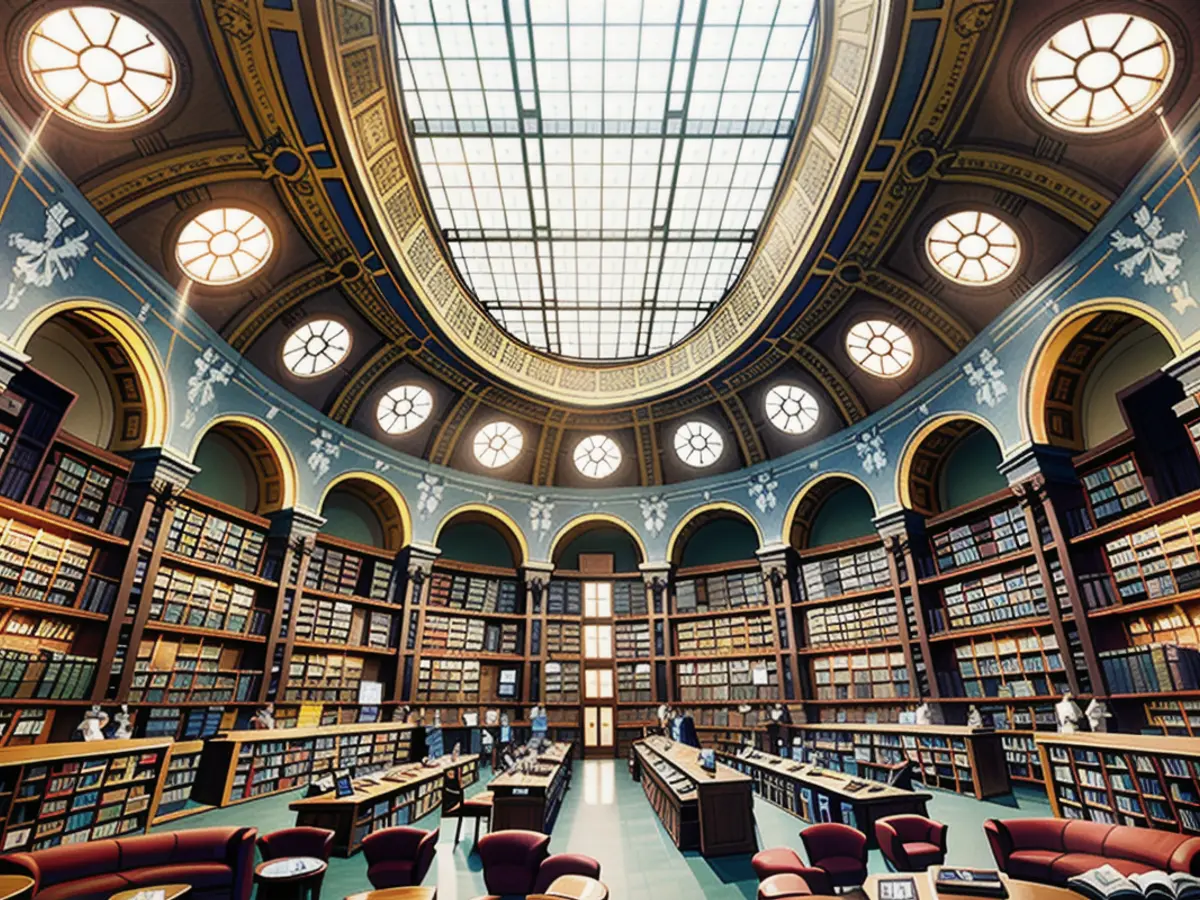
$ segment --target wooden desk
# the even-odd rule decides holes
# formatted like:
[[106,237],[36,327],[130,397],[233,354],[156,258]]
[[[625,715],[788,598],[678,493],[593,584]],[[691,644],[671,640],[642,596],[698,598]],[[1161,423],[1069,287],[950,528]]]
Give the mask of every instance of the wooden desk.
[[366,723],[266,730],[244,730],[223,732],[206,742],[192,796],[198,802],[221,807],[291,790],[305,785],[315,777],[338,768],[350,769],[352,776],[357,768],[383,768],[405,763],[411,758],[413,736],[418,726],[396,722]]
[[[827,770],[812,771],[806,764],[803,772],[790,771],[799,764],[792,760],[757,751],[751,759],[718,752],[718,759],[753,778],[754,790],[765,800],[806,821],[828,821],[839,822],[855,827],[867,836],[869,847],[877,847],[873,823],[880,818],[898,814],[926,815],[930,794],[915,792]],[[849,784],[856,781],[865,785],[859,790],[849,790]]]
[[697,748],[671,742],[662,736],[652,736],[633,744],[634,778],[642,782],[644,792],[678,847],[684,849],[699,848],[704,857],[756,852],[757,848],[752,801],[752,782],[750,777],[719,763],[714,774],[699,766]]
[[[954,894],[938,891],[934,886],[934,879],[938,870],[943,867],[935,866],[929,868],[926,872],[910,873],[893,873],[885,875],[869,875],[861,889],[869,900],[879,900],[878,885],[881,880],[911,877],[915,880],[918,893],[918,900],[948,900],[960,898],[964,900],[982,900],[974,895]],[[1079,900],[1081,895],[1069,889],[1009,878],[1006,874],[1000,872],[1000,877],[1008,892],[1008,900]]]
[[448,756],[440,758],[437,767],[425,767],[418,763],[410,763],[393,769],[393,778],[383,777],[377,784],[373,780],[374,776],[358,779],[353,783],[354,793],[340,798],[332,791],[318,796],[299,799],[291,802],[288,807],[297,813],[296,825],[331,829],[335,833],[332,854],[348,858],[360,849],[363,838],[374,831],[396,825],[411,825],[441,805],[444,773],[457,769],[465,787],[478,779],[478,755],[466,755],[455,762]]
[[574,744],[570,742],[556,742],[539,756],[539,765],[546,769],[545,774],[529,775],[517,773],[502,773],[489,781],[488,788],[494,795],[490,831],[521,829],[550,834],[563,798],[570,782]]

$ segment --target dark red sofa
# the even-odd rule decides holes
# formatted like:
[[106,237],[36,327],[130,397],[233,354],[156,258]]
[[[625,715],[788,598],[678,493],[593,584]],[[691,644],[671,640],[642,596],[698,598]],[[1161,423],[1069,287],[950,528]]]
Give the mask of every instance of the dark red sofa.
[[185,830],[67,845],[39,851],[0,856],[0,874],[24,874],[35,879],[34,896],[37,900],[108,900],[114,893],[134,888],[173,883],[187,883],[192,887],[187,900],[249,900],[252,893],[256,830],[250,827]]
[[1156,870],[1200,874],[1200,837],[1151,829],[1054,818],[986,820],[984,829],[998,867],[1012,878],[1062,886],[1071,877],[1107,863],[1126,875]]

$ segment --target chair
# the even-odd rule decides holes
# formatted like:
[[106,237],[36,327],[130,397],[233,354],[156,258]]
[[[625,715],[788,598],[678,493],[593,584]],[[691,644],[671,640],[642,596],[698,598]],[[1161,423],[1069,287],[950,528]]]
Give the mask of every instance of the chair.
[[390,827],[369,834],[362,840],[362,849],[368,865],[367,876],[373,887],[379,889],[420,885],[432,864],[441,829],[430,831],[408,827]]
[[503,830],[485,835],[478,842],[477,849],[482,865],[485,885],[489,894],[496,895],[518,894],[526,895],[532,892],[542,864],[548,857],[549,836],[536,832],[521,830]]
[[823,881],[813,880],[791,872],[783,872],[772,875],[759,883],[756,900],[789,900],[789,898],[833,894],[833,889],[827,882],[827,878]]
[[[280,830],[260,836],[257,841],[258,850],[264,861],[281,858],[303,856],[316,858],[328,863],[335,834],[332,830],[303,826],[299,826]],[[304,885],[310,889],[313,900],[319,898],[324,875],[323,871],[305,880]]]
[[752,867],[761,884],[776,875],[785,874],[795,875],[803,879],[810,888],[810,893],[827,895],[833,893],[833,888],[828,875],[824,870],[806,865],[795,851],[787,847],[765,849],[755,854],[751,861]]
[[459,843],[463,818],[475,818],[475,844],[479,844],[479,824],[481,819],[487,819],[489,832],[494,795],[489,791],[480,792],[467,800],[458,772],[446,773],[443,787],[441,813],[442,819],[453,817],[458,819],[455,835],[455,845]]
[[945,862],[947,843],[947,825],[912,813],[881,818],[875,822],[875,833],[881,851],[890,868],[898,872],[921,872],[933,865],[940,865]]
[[867,877],[867,838],[865,834],[849,826],[838,823],[820,823],[802,830],[800,836],[812,866],[825,871],[833,887],[860,887]]
[[541,862],[531,893],[538,894],[546,894],[549,887],[557,878],[566,875],[576,875],[599,880],[601,867],[598,861],[584,854],[562,853],[550,855]]

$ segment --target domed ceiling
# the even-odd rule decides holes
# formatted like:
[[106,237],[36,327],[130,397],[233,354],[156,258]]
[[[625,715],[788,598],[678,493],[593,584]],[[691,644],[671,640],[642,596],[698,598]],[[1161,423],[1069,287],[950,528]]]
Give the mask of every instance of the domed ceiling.
[[397,449],[455,467],[526,483],[592,487],[668,483],[731,470],[793,451],[865,418],[937,370],[1079,244],[1159,145],[1162,129],[1198,98],[1191,51],[1200,37],[1187,0],[1138,3],[990,0],[554,0],[182,0],[169,6],[147,0],[108,0],[93,6],[33,2],[7,14],[2,89],[51,155],[133,248],[248,360],[313,407]]

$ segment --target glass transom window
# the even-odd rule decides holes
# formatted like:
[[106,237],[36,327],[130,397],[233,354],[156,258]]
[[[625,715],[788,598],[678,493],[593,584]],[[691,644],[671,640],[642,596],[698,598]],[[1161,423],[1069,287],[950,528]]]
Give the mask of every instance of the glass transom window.
[[818,404],[811,394],[799,385],[791,384],[780,384],[770,388],[766,395],[765,404],[768,420],[777,428],[789,434],[801,434],[809,430],[816,424],[819,414]]
[[346,357],[350,347],[350,333],[342,323],[328,319],[315,319],[304,323],[292,332],[285,341],[282,353],[283,360],[289,371],[300,377],[312,377],[329,371]]
[[488,468],[497,468],[511,462],[521,451],[523,444],[523,433],[512,423],[505,421],[496,421],[483,426],[477,433],[474,440],[473,449],[477,460]]
[[389,434],[402,434],[413,430],[427,420],[432,410],[433,402],[430,392],[422,386],[411,384],[404,384],[391,389],[380,399],[377,408],[377,419],[382,430]]
[[723,449],[723,439],[718,431],[706,422],[693,421],[682,424],[676,431],[674,438],[674,448],[676,453],[685,464],[697,468],[708,467],[718,460]]
[[1061,29],[1036,52],[1027,78],[1030,97],[1038,112],[1057,127],[1073,132],[1102,132],[1119,126],[1150,108],[1160,98],[1173,72],[1174,56],[1170,41],[1158,26],[1143,17],[1121,13],[1108,13],[1083,18]]
[[846,342],[847,350],[852,360],[865,370],[875,375],[888,378],[897,376],[906,370],[912,362],[914,351],[911,339],[905,331],[895,324],[880,320],[864,320],[852,326],[847,335]]
[[606,477],[614,472],[619,467],[622,457],[620,449],[613,439],[604,435],[591,435],[580,441],[576,446],[573,457],[577,469],[586,477],[598,479]]
[[771,197],[791,139],[809,70],[815,22],[815,0],[745,3],[684,0],[641,2],[508,3],[501,0],[395,0],[395,47],[405,110],[431,204],[460,273],[486,310],[516,338],[546,352],[585,359],[624,359],[662,351],[688,334],[723,297],[743,268]]
[[112,10],[93,6],[76,6],[57,10],[43,17],[26,36],[24,58],[26,74],[38,95],[59,113],[79,123],[100,128],[117,128],[135,124],[156,114],[172,96],[176,81],[175,65],[162,42],[137,20]]

